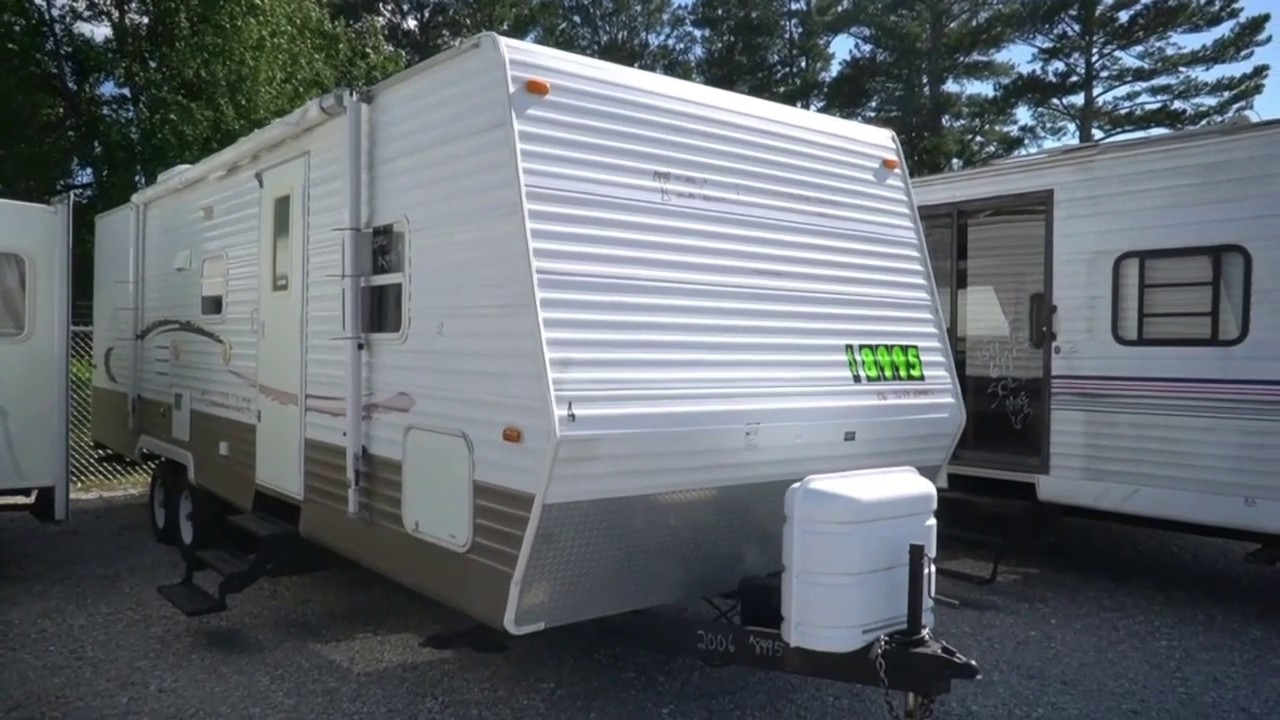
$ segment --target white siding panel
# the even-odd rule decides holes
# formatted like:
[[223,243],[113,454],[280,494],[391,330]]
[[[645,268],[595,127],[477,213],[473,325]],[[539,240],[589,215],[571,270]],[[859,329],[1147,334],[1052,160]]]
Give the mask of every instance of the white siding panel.
[[[372,454],[401,459],[404,433],[410,425],[465,432],[475,445],[476,479],[529,492],[540,492],[546,477],[546,457],[554,437],[522,211],[504,65],[494,45],[485,43],[378,93],[366,111],[368,140],[367,226],[400,221],[407,225],[407,329],[402,339],[371,339],[366,348],[365,400],[379,402],[403,393],[413,401],[409,412],[375,412],[366,423],[366,444]],[[308,378],[312,394],[344,398],[346,369],[343,320],[341,233],[335,231],[315,240],[310,252]],[[339,445],[345,443],[341,414],[308,413],[308,436]],[[345,223],[344,196],[333,198],[326,227],[339,228]],[[506,426],[520,427],[525,439],[519,446],[501,441]],[[343,165],[340,157],[333,167],[340,181]]]
[[[135,306],[133,285],[129,283],[133,222],[132,208],[128,204],[99,215],[95,218],[94,264],[93,343],[94,365],[93,386],[128,392],[131,380],[131,365],[135,349],[132,339],[136,333],[133,312]],[[108,360],[104,355],[109,349],[111,355]]]
[[[544,77],[552,86],[548,97],[516,101],[517,127],[540,305],[562,442],[549,494],[553,500],[780,479],[818,470],[892,462],[940,465],[960,420],[920,243],[901,173],[880,169],[884,159],[898,156],[890,134],[885,131],[516,43],[507,46],[514,81]],[[852,381],[844,353],[845,343],[918,343],[928,381],[887,387]],[[856,430],[858,441],[845,442],[844,432]]]
[[[314,158],[324,153],[324,125],[219,178],[210,179],[159,198],[145,207],[143,328],[162,320],[192,321],[221,338],[224,344],[184,332],[148,337],[144,353],[143,392],[150,397],[166,401],[171,390],[191,390],[192,409],[256,424],[257,338],[251,324],[251,315],[258,305],[259,191],[253,172],[310,150]],[[200,265],[204,257],[217,254],[226,254],[227,284],[223,318],[200,316]],[[174,268],[175,259],[183,252],[190,254],[190,268],[179,271]],[[174,343],[179,343],[179,353],[165,352]]]

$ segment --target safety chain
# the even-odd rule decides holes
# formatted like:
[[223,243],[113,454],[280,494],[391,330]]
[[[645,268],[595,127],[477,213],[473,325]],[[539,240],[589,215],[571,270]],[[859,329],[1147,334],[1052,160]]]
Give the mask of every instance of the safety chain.
[[[898,714],[891,689],[890,691],[883,654],[888,642],[887,635],[880,635],[872,646],[872,655],[875,666],[884,694],[883,699],[887,713],[892,720],[905,720],[905,716]],[[930,720],[934,717],[935,703],[935,697],[919,697],[914,713],[911,708],[907,708],[907,712],[912,714],[911,720]],[[925,638],[929,637],[930,633],[926,629]]]

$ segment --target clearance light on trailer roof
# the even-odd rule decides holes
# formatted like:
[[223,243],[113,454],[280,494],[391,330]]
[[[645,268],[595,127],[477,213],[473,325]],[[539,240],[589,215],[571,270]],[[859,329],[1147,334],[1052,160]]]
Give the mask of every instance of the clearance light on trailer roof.
[[900,165],[899,160],[895,158],[885,158],[882,162],[882,167],[891,171],[897,170]]
[[525,86],[529,93],[541,96],[545,96],[549,94],[551,87],[548,81],[534,78],[527,80]]
[[517,427],[509,426],[503,429],[502,437],[505,442],[512,443],[520,443],[522,439],[522,433]]

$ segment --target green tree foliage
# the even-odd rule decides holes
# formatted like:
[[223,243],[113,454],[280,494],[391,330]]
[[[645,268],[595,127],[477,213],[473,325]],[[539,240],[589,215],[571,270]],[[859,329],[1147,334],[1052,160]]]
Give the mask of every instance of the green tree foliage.
[[542,13],[533,37],[541,43],[617,63],[680,77],[693,77],[696,40],[690,25],[687,9],[672,0],[543,0],[538,6]]
[[484,32],[495,32],[509,37],[526,38],[540,25],[548,7],[530,0],[324,0],[335,17],[351,22],[370,21],[380,27],[389,43],[404,53],[411,63],[421,61],[471,36]]
[[100,73],[92,38],[74,30],[75,18],[57,12],[48,4],[25,0],[0,0],[0,115],[6,119],[0,137],[0,190],[6,198],[42,202],[51,196],[82,187],[85,173],[84,158],[89,154],[97,129],[96,99]]
[[140,182],[151,182],[165,168],[179,162],[191,162],[229,144],[315,96],[341,85],[369,83],[401,67],[403,60],[386,46],[377,29],[369,24],[350,26],[335,21],[313,0],[90,0],[88,20],[111,31],[103,43],[111,59],[110,89],[103,94],[112,119],[126,127]]
[[1016,118],[1017,103],[1010,93],[992,89],[1015,75],[1015,65],[998,57],[1016,36],[1021,16],[1017,4],[1009,0],[860,0],[850,5],[842,20],[854,47],[831,80],[825,110],[837,114],[858,117],[893,128],[902,140],[912,174],[921,175],[973,164],[1020,150],[1028,141],[1027,128],[1018,128]]
[[834,35],[837,0],[693,0],[690,10],[692,28],[699,34],[700,49],[695,65],[697,79],[710,85],[811,109],[821,101],[833,55],[830,48]]
[[[1271,40],[1265,31],[1270,14],[1244,15],[1240,0],[0,0],[0,196],[40,201],[72,189],[79,192],[76,293],[83,298],[90,282],[92,214],[125,202],[136,189],[172,165],[196,161],[324,92],[345,85],[366,85],[480,32],[491,31],[782,102],[887,125],[900,134],[914,175],[931,173],[1012,153],[1046,136],[1098,140],[1125,133],[1210,123],[1250,107],[1265,85],[1269,66],[1222,74]],[[1004,58],[1015,41],[1031,45],[1031,63],[1020,69]],[[848,41],[852,48],[832,72],[832,42]],[[1019,103],[1032,107],[1034,127],[1017,124]]]
[[[1250,60],[1256,50],[1271,42],[1266,30],[1271,14],[1261,13],[1244,17],[1240,0],[1028,0],[1027,5],[1027,42],[1033,50],[1033,67],[1021,73],[1012,87],[1034,108],[1036,121],[1051,137],[1089,142],[1147,130],[1187,128],[1221,120],[1252,107],[1253,100],[1262,93],[1270,67],[1259,63],[1242,72],[1205,77],[1210,71]],[[1178,38],[1216,32],[1214,39],[1184,45]]]
[[0,0],[0,92],[6,116],[15,120],[0,136],[0,195],[43,201],[71,189],[80,191],[73,281],[77,297],[85,297],[92,285],[92,215],[127,201],[131,194],[168,167],[208,155],[315,96],[341,85],[370,83],[403,66],[403,57],[390,49],[375,25],[352,25],[331,18],[315,0]]

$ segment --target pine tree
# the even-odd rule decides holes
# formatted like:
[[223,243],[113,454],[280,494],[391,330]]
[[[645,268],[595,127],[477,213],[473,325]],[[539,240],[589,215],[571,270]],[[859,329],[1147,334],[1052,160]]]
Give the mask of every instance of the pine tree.
[[905,148],[911,173],[921,175],[969,165],[1012,153],[1027,144],[1029,128],[1018,127],[1016,117],[1017,103],[1010,93],[982,88],[995,86],[1014,77],[1014,65],[997,57],[1013,43],[1022,14],[1013,0],[859,0],[850,7],[843,23],[855,46],[832,80],[825,110],[894,128]]
[[[1265,30],[1271,15],[1263,12],[1244,18],[1240,0],[1029,0],[1027,6],[1028,42],[1033,52],[1033,68],[1020,74],[1009,87],[1033,107],[1036,120],[1052,137],[1087,142],[1158,129],[1179,129],[1220,121],[1250,108],[1263,91],[1270,67],[1260,63],[1242,72],[1205,78],[1206,72],[1252,59],[1254,52],[1272,40]],[[1178,36],[1207,33],[1229,26],[1214,39],[1189,46],[1179,42]]]
[[608,61],[680,77],[692,77],[696,40],[691,29],[687,9],[673,0],[543,0],[538,6],[541,10],[538,29],[532,35],[540,43]]
[[700,51],[696,64],[697,77],[707,84],[755,96],[808,108],[815,106],[821,100],[832,58],[830,47],[836,6],[835,0],[694,0],[690,10],[692,26],[700,33]]
[[422,61],[473,35],[489,31],[516,38],[527,38],[539,24],[541,12],[548,8],[533,0],[325,0],[330,12],[337,18],[354,23],[371,19],[379,26],[388,42],[406,55],[410,63]]

